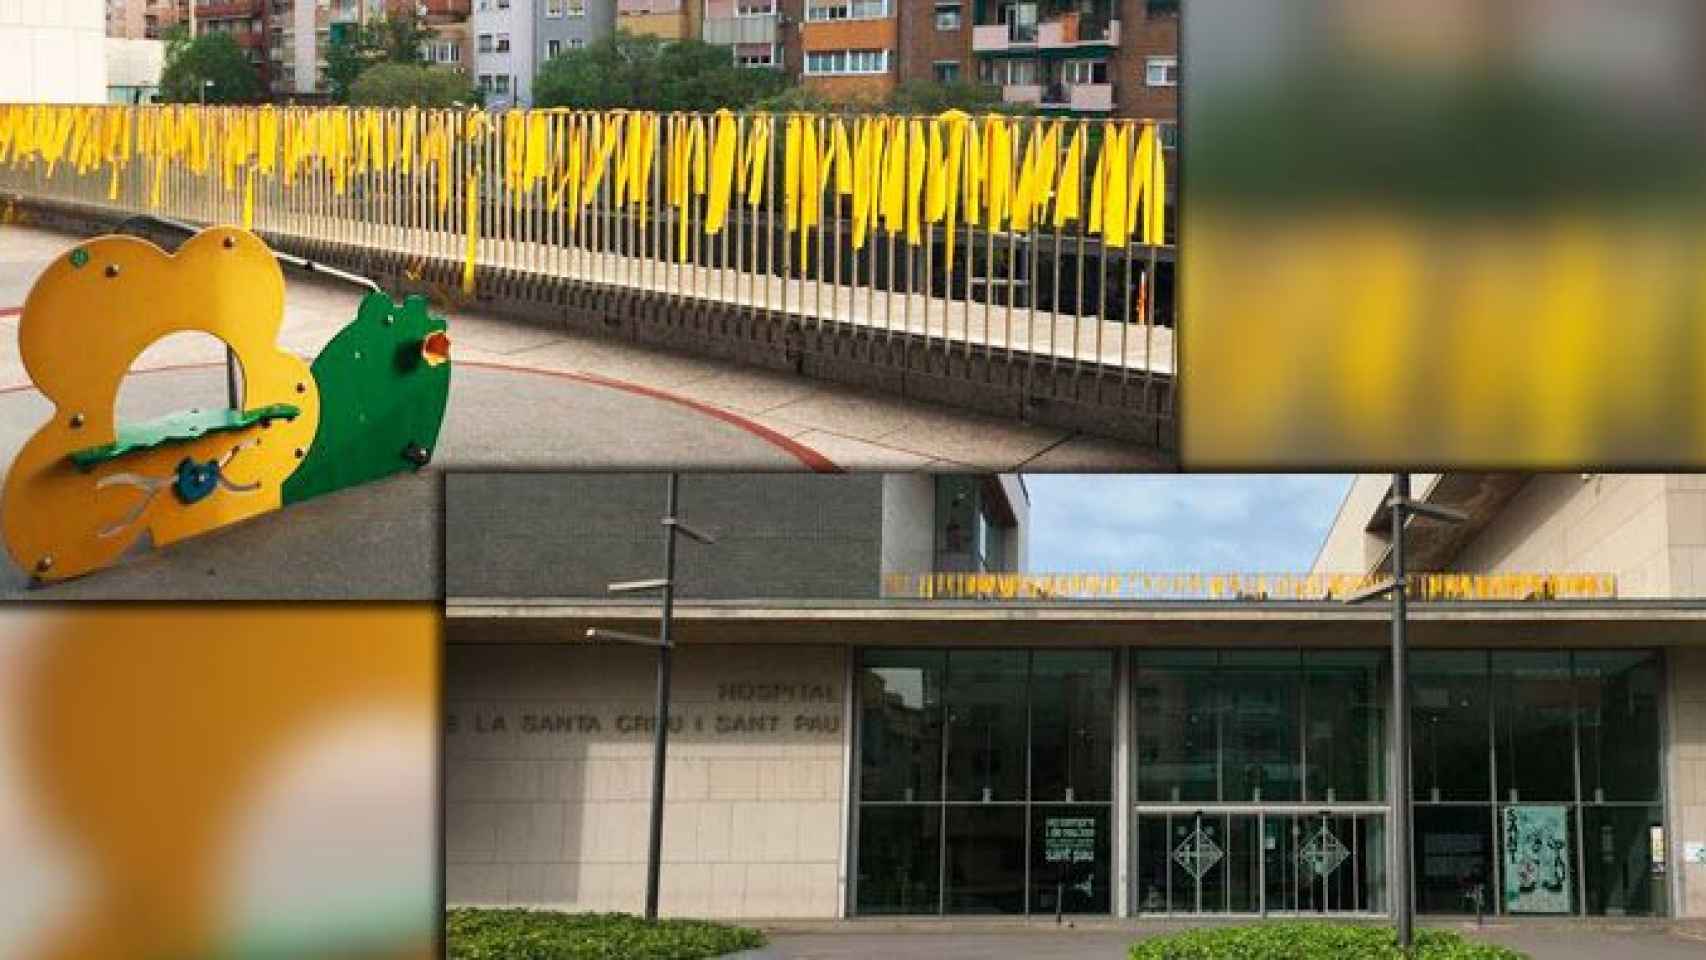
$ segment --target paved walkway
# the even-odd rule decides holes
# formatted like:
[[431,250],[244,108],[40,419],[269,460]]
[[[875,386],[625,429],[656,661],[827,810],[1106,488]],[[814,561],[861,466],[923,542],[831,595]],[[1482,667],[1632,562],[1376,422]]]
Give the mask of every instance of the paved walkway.
[[[1051,921],[1040,923],[959,921],[890,924],[875,920],[817,924],[777,924],[767,928],[771,939],[769,954],[779,960],[946,960],[1121,960],[1130,944],[1143,937],[1182,929],[1181,925],[1100,920],[1057,929]],[[1698,960],[1706,955],[1706,926],[1695,922],[1671,924],[1660,921],[1587,921],[1497,922],[1478,928],[1472,923],[1441,923],[1434,926],[1456,930],[1471,938],[1501,944],[1527,953],[1536,960],[1649,960]]]
[[[541,462],[537,426],[543,422],[560,441],[549,463],[558,467],[650,467],[689,462],[670,437],[679,421],[738,425],[752,435],[784,438],[844,470],[971,470],[1084,471],[1153,469],[1166,466],[1154,453],[1123,442],[1074,435],[1067,431],[914,402],[791,375],[643,348],[632,344],[535,327],[480,313],[454,310],[450,319],[456,359],[462,363],[521,369],[576,379],[577,388],[564,387],[564,400],[543,408],[516,405],[497,411],[486,443],[469,446],[469,464],[500,468]],[[41,267],[76,239],[31,227],[0,225],[0,388],[27,382],[15,346],[16,313]],[[340,284],[291,277],[281,344],[310,357],[354,315],[360,293]],[[718,447],[714,432],[694,443],[707,465],[748,466],[741,445]],[[208,353],[164,343],[144,354],[138,368],[209,359]],[[598,416],[580,401],[608,391],[615,418]],[[452,393],[453,417],[462,397]]]

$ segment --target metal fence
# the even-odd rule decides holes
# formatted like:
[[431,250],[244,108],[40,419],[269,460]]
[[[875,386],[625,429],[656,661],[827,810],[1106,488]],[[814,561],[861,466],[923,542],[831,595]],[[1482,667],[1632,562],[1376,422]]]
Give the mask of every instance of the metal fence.
[[461,263],[463,289],[472,294],[487,270],[519,271],[784,312],[808,324],[843,324],[889,336],[911,334],[949,350],[1004,352],[1149,379],[1171,377],[1174,367],[1166,148],[1154,122],[946,114],[931,117],[756,113],[674,114],[545,110],[504,112],[356,108],[0,105],[0,191],[208,223],[238,223],[274,238],[344,245]]

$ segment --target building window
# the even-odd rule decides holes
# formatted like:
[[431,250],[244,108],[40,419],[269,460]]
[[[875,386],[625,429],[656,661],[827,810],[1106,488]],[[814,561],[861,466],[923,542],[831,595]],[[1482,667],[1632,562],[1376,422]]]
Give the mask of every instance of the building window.
[[735,61],[738,66],[757,68],[764,68],[777,66],[776,47],[770,44],[742,44],[735,47]]
[[579,50],[585,48],[585,38],[575,37],[568,40],[569,50]]
[[806,56],[806,73],[812,75],[867,75],[882,74],[888,71],[888,50],[839,50],[835,51],[809,51]]
[[961,9],[958,3],[945,4],[939,2],[935,7],[935,28],[939,31],[956,31],[961,29]]
[[480,74],[478,78],[478,87],[483,92],[490,93],[494,87],[494,79],[492,75],[488,74]]
[[817,0],[807,5],[807,19],[813,21],[825,21],[871,19],[885,18],[890,16],[890,8],[888,0]]
[[1063,79],[1068,84],[1104,84],[1108,82],[1107,62],[1103,60],[1069,60],[1063,64]]
[[1178,78],[1178,61],[1176,57],[1151,57],[1146,60],[1145,81],[1146,85],[1152,87],[1172,87],[1177,86]]
[[960,78],[960,63],[956,61],[936,61],[932,67],[933,80],[940,84],[949,84],[958,82]]
[[491,53],[493,50],[493,35],[483,33],[478,36],[478,51],[482,53]]
[[585,3],[584,0],[567,0],[566,12],[569,17],[584,17],[586,13]]
[[546,46],[546,56],[548,60],[559,56],[562,50],[562,40],[552,39],[547,41]]
[[511,79],[509,75],[503,74],[499,74],[494,77],[495,83],[495,92],[500,95],[505,95],[509,93],[511,85]]
[[506,9],[510,8],[510,0],[497,0],[497,5],[498,9]]
[[998,86],[1021,85],[1038,85],[1040,74],[1039,64],[1036,60],[1000,58],[983,60],[981,75],[984,83]]
[[872,650],[863,651],[859,665],[858,754],[859,772],[857,913],[867,914],[1112,912],[1111,842],[1114,756],[1114,655],[1107,650]]
[[545,7],[545,16],[548,18],[562,18],[565,14],[565,0],[546,0]]
[[775,0],[739,0],[736,11],[736,16],[764,16],[774,14],[776,10]]
[[496,52],[501,53],[509,52],[511,48],[511,42],[510,35],[506,33],[500,33],[496,35]]
[[1164,149],[1177,149],[1179,138],[1179,129],[1177,123],[1171,122],[1159,122],[1157,126],[1160,139]]

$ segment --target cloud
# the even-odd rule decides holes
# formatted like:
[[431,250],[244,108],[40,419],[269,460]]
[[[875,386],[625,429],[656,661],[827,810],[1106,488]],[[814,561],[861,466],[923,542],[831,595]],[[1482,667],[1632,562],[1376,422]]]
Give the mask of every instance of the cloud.
[[1279,572],[1308,570],[1352,479],[1351,475],[1035,475],[1024,476],[1031,501],[1028,554],[1031,571]]

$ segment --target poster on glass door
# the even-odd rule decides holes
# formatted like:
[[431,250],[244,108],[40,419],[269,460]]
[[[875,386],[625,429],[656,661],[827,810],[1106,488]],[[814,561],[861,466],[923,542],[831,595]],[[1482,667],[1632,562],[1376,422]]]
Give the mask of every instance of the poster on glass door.
[[1565,807],[1558,805],[1514,805],[1503,808],[1503,884],[1506,913],[1565,914],[1572,912],[1573,879]]

